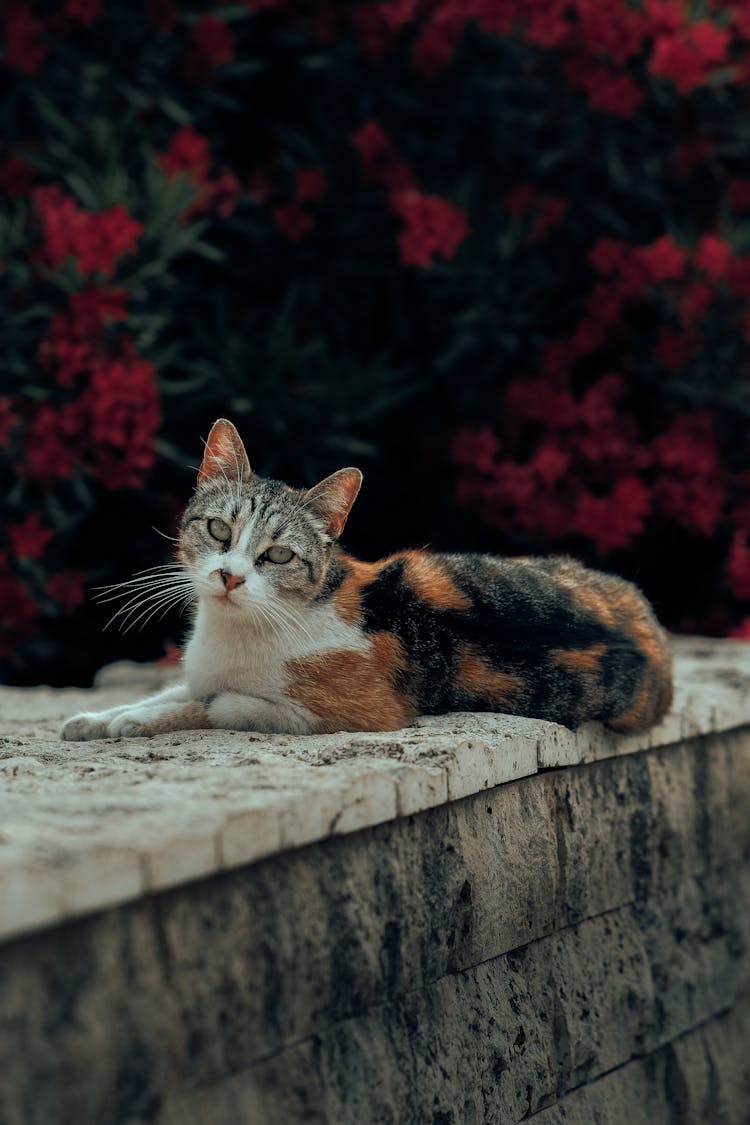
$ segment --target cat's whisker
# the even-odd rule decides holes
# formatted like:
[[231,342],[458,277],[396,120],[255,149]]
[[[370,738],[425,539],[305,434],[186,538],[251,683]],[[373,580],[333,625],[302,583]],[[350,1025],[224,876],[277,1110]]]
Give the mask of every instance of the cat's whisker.
[[179,537],[173,537],[163,532],[152,524],[152,529],[160,536],[168,541],[175,543],[179,543]]
[[[121,624],[121,632],[127,633],[141,622],[140,629],[144,627],[157,612],[163,611],[162,615],[175,605],[183,601],[186,596],[183,591],[175,591],[158,600],[153,604],[134,607]],[[127,619],[132,617],[132,621]],[[137,613],[140,608],[141,612]]]
[[163,600],[167,600],[173,595],[195,597],[192,587],[182,584],[178,586],[172,586],[166,589],[139,593],[132,597],[123,605],[118,608],[108,622],[106,628],[122,616],[124,623],[132,613],[137,613],[141,608],[154,604],[159,605]]
[[145,582],[141,584],[123,584],[117,587],[105,587],[93,600],[100,604],[104,604],[126,598],[134,597],[147,592],[154,592],[181,585],[188,586],[192,584],[186,579],[174,577],[160,582]]
[[119,618],[127,619],[130,614],[136,612],[143,607],[154,604],[158,604],[161,600],[166,599],[172,595],[179,595],[186,596],[189,591],[182,589],[173,589],[134,598],[124,605],[118,608],[112,616],[111,621],[115,621]]

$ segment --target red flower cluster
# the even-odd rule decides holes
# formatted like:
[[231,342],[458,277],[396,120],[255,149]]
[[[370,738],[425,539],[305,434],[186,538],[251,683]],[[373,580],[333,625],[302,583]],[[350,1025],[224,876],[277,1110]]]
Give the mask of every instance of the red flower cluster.
[[235,209],[240,193],[239,181],[232,171],[224,166],[215,177],[211,175],[212,161],[208,139],[186,125],[173,135],[167,150],[156,155],[155,161],[169,180],[183,174],[195,185],[196,199],[184,213],[183,218],[187,222],[197,214],[213,209],[223,218],[229,217]]
[[410,190],[394,193],[391,197],[391,208],[403,223],[404,228],[397,238],[401,261],[406,266],[430,267],[438,257],[449,260],[454,257],[459,246],[470,232],[465,212],[450,201],[434,195],[426,195],[417,191]]
[[71,295],[67,309],[55,312],[49,334],[40,344],[39,359],[45,367],[54,363],[57,368],[57,381],[61,386],[70,387],[78,376],[89,373],[101,354],[103,337],[109,325],[126,320],[127,314],[125,303],[129,295],[125,289],[93,288]]
[[155,440],[161,421],[159,396],[154,366],[135,354],[128,340],[124,338],[116,355],[101,355],[92,359],[87,385],[76,398],[59,408],[45,402],[37,407],[28,424],[25,436],[24,469],[29,480],[44,486],[59,480],[72,478],[77,471],[85,471],[97,478],[107,489],[114,490],[142,485],[156,462]]
[[401,263],[408,266],[425,267],[433,265],[436,258],[452,259],[461,243],[470,234],[466,212],[441,196],[425,194],[418,189],[416,177],[408,164],[400,158],[393,143],[379,123],[375,121],[367,121],[350,137],[359,154],[366,182],[377,184],[385,188],[391,210],[401,221],[404,227],[398,237]]
[[236,41],[234,34],[225,21],[212,13],[203,13],[192,26],[190,34],[192,46],[185,56],[182,67],[185,77],[191,82],[201,82],[209,78],[214,69],[232,61],[235,57]]
[[[301,167],[296,170],[294,195],[290,201],[279,204],[272,209],[272,218],[277,230],[289,241],[295,243],[301,240],[315,225],[315,220],[311,205],[318,203],[324,198],[327,190],[327,179],[322,167]],[[267,194],[271,194],[270,182]]]
[[536,217],[530,233],[530,241],[539,241],[552,229],[562,223],[569,211],[569,202],[558,196],[539,192],[533,184],[524,182],[519,184],[505,196],[503,201],[510,214],[518,218],[525,218],[532,214]]
[[138,239],[143,231],[143,225],[133,218],[123,205],[117,205],[101,212],[92,212],[79,208],[75,201],[60,188],[54,185],[35,189],[32,195],[36,212],[42,225],[43,243],[38,255],[39,261],[54,270],[70,258],[76,259],[80,272],[84,275],[99,273],[106,277],[113,276],[119,257],[136,252]]
[[63,13],[70,19],[76,21],[85,26],[88,26],[95,22],[102,15],[102,0],[65,0],[63,7]]
[[41,559],[48,544],[53,537],[52,530],[43,526],[40,517],[37,513],[31,513],[22,523],[10,525],[7,530],[7,535],[13,555],[18,559],[29,559],[36,560]]
[[702,20],[691,24],[686,24],[675,29],[663,32],[655,37],[649,68],[652,74],[670,79],[680,93],[686,94],[706,82],[717,69],[728,62],[727,54],[730,38],[730,32],[707,20]]
[[0,162],[0,189],[11,199],[23,198],[28,195],[34,182],[35,176],[33,168],[18,154],[13,153]]
[[124,346],[119,356],[99,362],[93,370],[89,389],[85,397],[88,426],[87,438],[93,463],[92,468],[102,483],[110,490],[140,487],[156,462],[155,439],[161,423],[160,402],[154,366],[136,355],[131,348]]
[[[728,62],[731,31],[705,18],[692,23],[683,0],[652,0],[637,6],[617,0],[439,0],[424,5],[413,0],[384,0],[356,6],[353,21],[363,52],[375,62],[398,44],[405,29],[416,32],[412,48],[412,66],[421,75],[432,78],[451,64],[467,25],[474,21],[485,33],[503,35],[515,33],[536,47],[561,52],[564,72],[571,85],[584,91],[592,108],[611,115],[631,117],[645,101],[648,75],[671,79],[680,93],[687,93],[709,81]],[[742,16],[735,18],[733,32],[738,36],[750,34]],[[645,74],[638,63],[646,62]]]
[[4,60],[7,65],[28,74],[36,74],[48,53],[48,47],[43,38],[44,26],[41,21],[33,16],[29,4],[17,2],[8,5],[5,17],[5,45]]
[[[567,538],[573,530],[581,534],[603,554],[629,546],[645,530],[647,518],[654,517],[675,524],[702,538],[715,534],[726,509],[731,482],[722,462],[719,440],[712,417],[704,412],[680,415],[671,426],[648,441],[633,411],[622,406],[626,385],[619,375],[605,375],[579,397],[574,396],[568,379],[552,372],[536,380],[522,380],[510,386],[501,414],[503,422],[500,432],[515,436],[506,440],[488,429],[458,431],[451,454],[460,472],[456,495],[459,504],[475,509],[486,523],[509,532],[541,533],[549,542]],[[522,445],[531,437],[532,451],[521,461],[513,452],[521,434]]]

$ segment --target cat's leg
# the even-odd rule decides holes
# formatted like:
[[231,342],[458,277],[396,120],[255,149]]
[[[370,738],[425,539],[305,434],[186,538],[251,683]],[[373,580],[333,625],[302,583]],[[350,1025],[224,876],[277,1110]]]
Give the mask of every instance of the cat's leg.
[[[135,729],[146,722],[157,723],[181,722],[179,726],[163,725],[163,730],[186,729],[192,726],[208,726],[203,709],[191,699],[186,685],[175,685],[134,704],[125,704],[100,712],[87,712],[73,716],[64,723],[61,736],[66,740],[81,741],[141,733]],[[148,733],[158,733],[156,728]],[[197,708],[194,714],[188,710]],[[187,719],[196,719],[200,721],[192,722]]]
[[232,692],[223,692],[206,698],[205,706],[210,726],[223,729],[248,730],[265,733],[311,734],[317,729],[317,717],[304,706],[294,701],[273,701]]

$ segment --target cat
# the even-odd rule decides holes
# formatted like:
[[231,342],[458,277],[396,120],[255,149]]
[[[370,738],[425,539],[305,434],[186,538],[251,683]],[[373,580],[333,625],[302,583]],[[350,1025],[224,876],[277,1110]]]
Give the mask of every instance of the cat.
[[192,631],[183,657],[184,683],[138,703],[75,716],[64,723],[63,738],[73,740],[152,735],[183,729],[220,728],[296,734],[400,729],[420,715],[459,711],[492,711],[541,718],[573,728],[588,720],[601,720],[620,733],[645,730],[665,716],[672,699],[671,657],[667,638],[639,589],[623,579],[589,569],[569,558],[514,558],[406,550],[369,564],[347,554],[337,543],[363,480],[358,468],[342,468],[307,491],[254,475],[238,432],[230,421],[219,419],[210,432],[195,491],[184,512],[178,543],[178,565],[152,591],[147,578],[125,587],[161,606],[160,597],[189,597],[196,603]]

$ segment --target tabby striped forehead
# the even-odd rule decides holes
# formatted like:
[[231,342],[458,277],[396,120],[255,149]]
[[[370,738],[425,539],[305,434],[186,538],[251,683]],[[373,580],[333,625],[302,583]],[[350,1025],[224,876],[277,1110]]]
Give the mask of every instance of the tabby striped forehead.
[[306,507],[304,490],[295,489],[279,481],[254,476],[250,481],[227,480],[214,478],[199,485],[184,514],[183,528],[200,516],[219,517],[242,528],[244,534],[250,531],[253,538],[264,536],[276,539],[285,535],[302,536],[306,539],[313,537],[322,541],[328,539],[324,523]]

